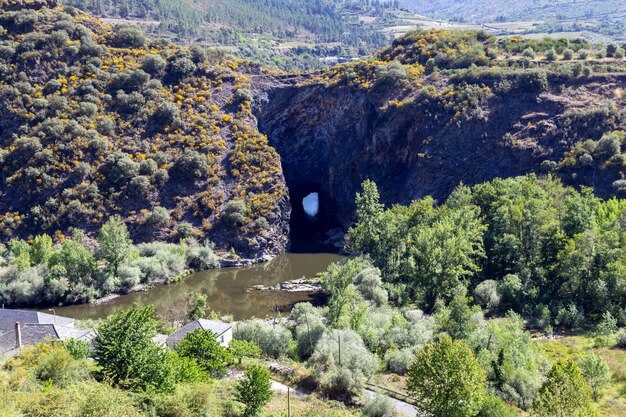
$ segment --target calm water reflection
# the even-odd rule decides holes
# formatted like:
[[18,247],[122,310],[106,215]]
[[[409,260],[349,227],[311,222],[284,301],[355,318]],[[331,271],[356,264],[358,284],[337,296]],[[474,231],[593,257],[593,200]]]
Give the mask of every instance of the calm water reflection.
[[271,314],[272,310],[278,308],[286,310],[292,303],[310,299],[309,295],[304,293],[290,293],[257,291],[247,292],[248,288],[256,284],[270,285],[302,277],[311,277],[326,269],[328,265],[341,259],[340,255],[330,253],[298,254],[282,254],[269,263],[242,268],[227,268],[196,273],[177,283],[153,288],[146,291],[125,295],[112,300],[106,304],[96,305],[87,304],[70,306],[55,309],[58,314],[80,319],[94,319],[103,318],[121,309],[128,308],[135,302],[140,306],[154,304],[161,313],[175,313],[185,308],[185,300],[190,293],[199,291],[207,295],[210,309],[221,314],[230,314],[237,320],[253,317],[264,317]]

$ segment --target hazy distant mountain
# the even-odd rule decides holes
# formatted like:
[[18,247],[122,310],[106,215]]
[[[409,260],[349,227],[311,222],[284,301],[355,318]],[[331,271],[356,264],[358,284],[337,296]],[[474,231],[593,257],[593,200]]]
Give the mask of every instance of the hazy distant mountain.
[[624,19],[626,15],[626,2],[621,0],[521,0],[513,2],[500,0],[401,0],[401,4],[429,16],[449,20],[464,20],[470,22],[493,22],[497,20],[512,21],[542,20],[591,19]]

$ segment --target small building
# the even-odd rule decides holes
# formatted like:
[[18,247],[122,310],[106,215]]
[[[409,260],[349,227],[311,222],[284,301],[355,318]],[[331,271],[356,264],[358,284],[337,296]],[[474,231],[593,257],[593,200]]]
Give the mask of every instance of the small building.
[[33,311],[23,310],[0,309],[0,355],[11,356],[15,355],[22,346],[32,345],[44,342],[63,341],[71,338],[81,340],[89,341],[95,337],[95,332],[92,330],[87,330],[79,329],[74,327],[75,319]]
[[213,320],[200,319],[191,322],[185,325],[167,337],[166,342],[167,346],[171,349],[174,349],[176,344],[188,333],[198,328],[212,331],[221,346],[228,346],[233,337],[232,329],[232,325],[221,321]]
[[71,318],[44,313],[36,311],[26,310],[4,309],[0,309],[0,334],[14,329],[16,323],[27,324],[48,324],[53,325],[74,327],[75,320]]

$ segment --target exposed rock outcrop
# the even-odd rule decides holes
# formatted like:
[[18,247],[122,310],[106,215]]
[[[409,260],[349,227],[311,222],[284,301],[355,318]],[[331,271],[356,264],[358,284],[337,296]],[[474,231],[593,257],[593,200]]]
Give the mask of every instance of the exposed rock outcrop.
[[[603,133],[625,127],[621,111],[624,101],[618,93],[626,87],[626,75],[593,76],[585,79],[562,79],[550,77],[546,86],[541,87],[514,79],[504,83],[501,79],[484,77],[469,83],[439,75],[426,78],[422,87],[392,88],[375,87],[368,89],[338,84],[329,86],[322,81],[306,80],[301,84],[276,85],[266,90],[267,100],[255,109],[260,128],[280,154],[285,177],[292,197],[314,190],[320,192],[320,198],[345,226],[351,221],[354,209],[354,198],[363,180],[368,178],[377,181],[384,203],[406,203],[415,198],[432,195],[439,199],[445,198],[460,182],[470,185],[501,177],[521,175],[530,172],[541,172],[542,161],[561,161],[574,144],[586,139],[599,139]],[[620,177],[617,168],[599,172],[594,168],[578,167],[574,176],[566,169],[562,170],[564,182],[595,185],[600,195],[607,196],[612,193],[611,183]]]

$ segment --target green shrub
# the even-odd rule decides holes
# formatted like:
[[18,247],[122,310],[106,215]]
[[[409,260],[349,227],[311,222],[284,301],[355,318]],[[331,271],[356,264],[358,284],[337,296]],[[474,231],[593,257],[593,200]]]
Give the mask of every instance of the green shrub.
[[224,209],[222,218],[227,226],[232,227],[242,226],[246,221],[245,217],[246,207],[245,202],[241,200],[230,200]]
[[209,375],[213,377],[222,377],[226,372],[226,368],[227,364],[232,362],[232,358],[227,350],[220,345],[212,331],[199,328],[187,333],[174,347],[179,356],[194,359],[200,368],[204,370]]
[[139,267],[127,264],[121,264],[117,270],[117,279],[119,280],[119,284],[120,288],[124,291],[129,291],[141,282],[143,274]]
[[516,417],[517,414],[498,397],[491,395],[487,396],[483,405],[481,409],[476,417]]
[[399,375],[405,375],[408,371],[415,357],[415,349],[411,348],[405,348],[400,350],[396,349],[390,350],[386,352],[385,356],[385,360],[387,364],[387,369],[391,372],[395,373]]
[[188,237],[192,234],[193,230],[193,226],[190,223],[186,222],[182,222],[177,225],[176,230],[177,234],[182,238],[184,238]]
[[152,54],[148,54],[144,59],[142,65],[142,69],[153,76],[162,76],[165,72],[167,65],[167,61],[160,55]]
[[149,74],[139,69],[132,70],[129,70],[119,73],[112,77],[109,87],[110,91],[116,92],[122,89],[125,93],[129,93],[141,90],[150,78]]
[[346,402],[352,402],[354,398],[360,395],[365,387],[365,377],[360,369],[352,369],[344,367],[338,368],[334,367],[324,373],[321,381],[321,385],[326,395],[333,399]]
[[161,126],[166,126],[172,124],[179,114],[179,109],[175,104],[171,103],[165,103],[157,108],[153,114],[152,117],[156,125]]
[[213,251],[213,249],[209,242],[201,246],[190,246],[186,252],[186,256],[187,264],[193,269],[197,271],[219,267],[220,263],[220,259]]
[[364,404],[361,412],[363,417],[382,417],[386,415],[393,415],[395,411],[395,407],[393,405],[391,401],[388,397],[376,394],[369,398]]
[[85,359],[89,357],[90,351],[90,345],[89,341],[70,338],[63,342],[64,347],[71,355],[75,359]]
[[589,354],[584,356],[580,363],[580,370],[587,383],[591,387],[593,398],[597,401],[600,397],[601,391],[608,385],[611,379],[611,373],[607,362],[599,356],[594,354]]
[[138,26],[128,25],[118,25],[113,28],[113,33],[110,40],[112,46],[123,48],[142,48],[146,43],[146,38],[143,32]]
[[89,377],[89,373],[85,368],[84,364],[74,359],[70,352],[64,348],[55,346],[46,354],[39,358],[35,374],[39,380],[45,382],[49,381],[57,385],[65,387],[80,380],[83,380]]
[[291,332],[285,327],[279,324],[272,324],[262,320],[255,319],[238,323],[233,334],[234,338],[247,341],[255,344],[259,346],[264,355],[274,358],[286,355],[289,351],[292,340]]
[[173,393],[161,394],[154,399],[154,407],[157,417],[185,417],[208,416],[216,416],[221,415],[220,400],[217,396],[215,390],[215,385],[211,383],[194,382],[193,384],[179,384]]
[[569,60],[573,59],[574,52],[571,49],[567,48],[563,50],[563,56],[564,60]]
[[554,48],[551,49],[547,51],[545,56],[546,60],[550,61],[554,61],[558,60],[558,56]]
[[131,159],[126,153],[116,152],[107,157],[101,169],[104,176],[109,183],[116,184],[124,184],[128,182],[133,178],[138,175],[139,169],[139,164]]
[[536,54],[533,48],[529,47],[530,48],[526,48],[523,52],[523,56],[527,58],[534,59],[536,56]]
[[192,60],[188,58],[182,57],[180,58],[176,58],[169,62],[168,69],[168,73],[171,78],[175,80],[179,80],[191,75],[195,72],[196,66]]
[[172,175],[176,178],[184,180],[189,180],[197,178],[202,178],[206,176],[208,172],[208,165],[206,156],[191,150],[186,150],[175,162],[171,170]]
[[145,97],[140,93],[136,91],[129,94],[125,93],[122,89],[116,92],[115,101],[116,108],[119,113],[123,115],[131,115],[135,114],[141,110],[145,103]]
[[150,224],[154,226],[159,228],[167,226],[170,220],[170,215],[167,209],[163,207],[155,207],[149,216],[147,220]]
[[486,308],[493,309],[499,307],[501,299],[500,294],[498,288],[498,282],[494,280],[485,280],[476,286],[474,293],[477,302],[482,306]]

